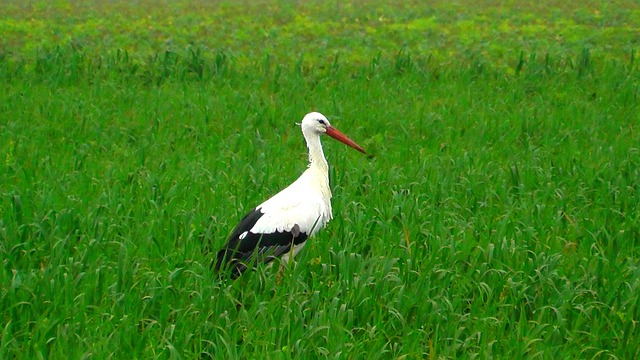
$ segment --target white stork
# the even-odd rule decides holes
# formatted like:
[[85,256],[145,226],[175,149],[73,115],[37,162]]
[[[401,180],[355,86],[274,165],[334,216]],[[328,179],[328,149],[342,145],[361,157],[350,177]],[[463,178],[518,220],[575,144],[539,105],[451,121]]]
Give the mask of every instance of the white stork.
[[233,231],[224,247],[218,252],[215,267],[216,271],[229,270],[233,279],[242,274],[245,270],[258,263],[268,263],[280,256],[285,263],[303,248],[308,237],[312,236],[332,219],[331,200],[332,196],[329,184],[328,167],[320,141],[320,135],[326,134],[365,154],[365,150],[331,125],[325,116],[317,112],[306,114],[300,125],[309,151],[309,166],[296,181],[254,209],[243,218]]

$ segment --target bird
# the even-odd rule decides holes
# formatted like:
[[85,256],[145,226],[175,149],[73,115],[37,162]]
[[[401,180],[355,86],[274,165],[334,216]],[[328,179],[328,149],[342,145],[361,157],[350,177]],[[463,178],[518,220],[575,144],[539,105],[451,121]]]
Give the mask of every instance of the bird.
[[231,233],[226,244],[219,250],[215,259],[215,270],[219,273],[229,274],[233,280],[260,263],[268,264],[279,257],[284,264],[301,251],[307,240],[325,226],[332,218],[331,199],[332,195],[329,182],[328,164],[323,151],[320,139],[321,135],[325,134],[364,154],[368,154],[363,148],[331,125],[328,119],[320,112],[311,112],[304,116],[300,125],[308,150],[308,167],[293,183],[256,207],[243,217]]

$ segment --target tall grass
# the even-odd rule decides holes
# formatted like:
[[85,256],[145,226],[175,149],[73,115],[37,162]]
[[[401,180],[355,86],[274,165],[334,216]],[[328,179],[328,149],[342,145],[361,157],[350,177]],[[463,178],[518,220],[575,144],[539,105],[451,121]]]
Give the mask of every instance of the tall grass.
[[[441,63],[407,50],[358,64],[336,57],[330,62],[281,64],[266,54],[249,62],[237,61],[232,53],[194,47],[142,57],[122,50],[95,55],[78,46],[44,48],[33,58],[4,57],[0,62],[0,78],[6,88],[0,95],[0,259],[1,357],[48,358],[435,358],[638,358],[640,288],[639,199],[638,70],[635,60],[605,60],[590,53],[588,46],[577,56],[524,52],[513,60],[511,72],[478,56]],[[295,122],[310,110],[319,110],[375,156],[368,158],[330,141],[324,143],[332,168],[335,219],[309,243],[293,266],[256,270],[233,282],[219,282],[209,267],[213,255],[243,213],[296,178],[306,165],[305,147]]]

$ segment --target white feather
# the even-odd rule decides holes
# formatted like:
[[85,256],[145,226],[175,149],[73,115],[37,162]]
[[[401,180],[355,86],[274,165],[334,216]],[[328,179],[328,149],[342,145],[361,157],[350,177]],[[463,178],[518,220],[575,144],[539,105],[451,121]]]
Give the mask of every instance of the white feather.
[[325,226],[332,217],[330,200],[331,196],[327,177],[323,173],[314,167],[310,167],[292,184],[256,208],[264,214],[253,227],[250,231],[257,234],[290,231],[297,224],[300,231],[310,236]]

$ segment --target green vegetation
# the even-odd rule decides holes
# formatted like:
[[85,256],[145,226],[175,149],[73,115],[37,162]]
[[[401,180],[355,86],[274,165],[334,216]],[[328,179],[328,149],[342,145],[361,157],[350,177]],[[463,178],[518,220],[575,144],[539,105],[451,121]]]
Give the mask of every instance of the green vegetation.
[[[245,358],[452,359],[456,358],[631,359],[640,357],[640,120],[640,73],[637,62],[640,7],[635,1],[581,2],[579,6],[546,0],[523,6],[513,2],[404,2],[401,6],[379,1],[349,3],[303,2],[146,2],[5,1],[0,21],[0,235],[0,358]],[[234,282],[219,282],[210,268],[212,257],[243,213],[294,180],[306,166],[306,150],[298,127],[294,125],[309,111],[322,111],[338,127],[375,156],[369,159],[328,138],[323,141],[332,168],[334,220],[310,242],[291,267],[255,270]]]

